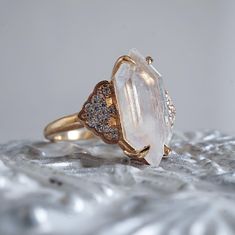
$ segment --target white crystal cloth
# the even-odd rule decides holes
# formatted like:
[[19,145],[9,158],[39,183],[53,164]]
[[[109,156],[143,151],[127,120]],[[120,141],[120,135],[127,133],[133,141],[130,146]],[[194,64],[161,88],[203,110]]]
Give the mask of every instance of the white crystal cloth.
[[167,160],[161,160],[160,167],[140,166],[130,162],[117,147],[99,142],[53,143],[30,141],[13,141],[0,146],[0,235],[7,235],[81,235],[170,235],[174,234],[201,235],[235,235],[235,138],[214,131],[210,132],[183,133],[173,136],[171,144],[174,151]]
[[167,105],[165,90],[161,76],[154,68],[152,65],[148,65],[145,58],[134,49],[132,49],[128,55],[135,61],[135,65],[127,62],[121,65],[120,67],[113,77],[115,90],[123,133],[125,138],[130,145],[139,150],[146,146],[150,145],[150,150],[148,154],[145,158],[148,163],[154,166],[158,166],[164,153],[164,145],[168,145],[172,134],[171,130],[172,126],[169,120],[169,113]]

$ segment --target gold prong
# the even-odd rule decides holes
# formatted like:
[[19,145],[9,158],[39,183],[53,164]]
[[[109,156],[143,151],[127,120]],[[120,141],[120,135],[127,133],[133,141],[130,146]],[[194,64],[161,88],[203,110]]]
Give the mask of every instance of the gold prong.
[[124,56],[119,57],[115,63],[114,68],[113,66],[112,77],[113,77],[123,63],[130,63],[134,65],[136,64],[134,60],[129,56],[128,55],[124,55]]
[[138,159],[143,159],[148,153],[150,149],[150,145],[146,146],[142,149],[140,150],[136,150],[129,152],[131,151],[124,150],[124,152],[127,156],[131,157],[140,158]]
[[166,145],[164,145],[164,153],[163,158],[168,158],[168,157],[172,150],[171,149],[171,148]]
[[146,59],[146,60],[149,65],[153,63],[153,58],[151,56],[147,56]]
[[150,149],[150,145],[147,146],[146,145],[143,149],[139,151],[140,155],[139,158],[144,158],[148,153]]

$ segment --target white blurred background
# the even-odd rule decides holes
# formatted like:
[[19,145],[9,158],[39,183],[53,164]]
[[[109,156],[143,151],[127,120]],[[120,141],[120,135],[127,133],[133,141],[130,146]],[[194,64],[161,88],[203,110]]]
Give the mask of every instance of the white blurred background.
[[0,142],[12,139],[42,138],[43,127],[50,121],[61,116],[79,111],[81,106],[97,82],[105,79],[109,79],[113,64],[120,55],[127,53],[129,49],[135,47],[145,55],[151,55],[155,59],[154,64],[163,76],[167,87],[172,97],[177,109],[176,130],[218,129],[228,133],[235,133],[234,121],[235,117],[235,77],[234,73],[235,63],[235,1],[201,0],[180,0],[168,1],[149,0],[141,1],[131,0],[67,1],[0,0]]

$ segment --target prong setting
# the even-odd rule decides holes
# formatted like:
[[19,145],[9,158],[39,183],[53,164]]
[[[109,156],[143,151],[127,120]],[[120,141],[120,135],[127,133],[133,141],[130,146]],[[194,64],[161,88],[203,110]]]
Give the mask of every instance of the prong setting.
[[165,159],[169,157],[169,155],[172,151],[172,149],[166,145],[164,145],[164,153],[163,158],[165,158]]
[[154,60],[153,59],[151,56],[148,56],[145,58],[147,62],[149,65],[153,63]]
[[150,145],[146,146],[142,149],[140,150],[127,151],[129,150],[124,150],[124,153],[128,156],[134,158],[132,157],[140,159],[146,158],[145,157],[148,153],[150,149]]

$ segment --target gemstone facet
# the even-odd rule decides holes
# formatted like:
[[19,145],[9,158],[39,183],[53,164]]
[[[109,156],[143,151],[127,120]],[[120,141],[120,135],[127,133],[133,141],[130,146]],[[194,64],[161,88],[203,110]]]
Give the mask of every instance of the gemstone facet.
[[122,130],[123,137],[130,145],[136,149],[140,149],[150,144],[150,150],[145,159],[148,163],[154,166],[158,166],[164,153],[164,145],[168,145],[172,135],[172,127],[174,119],[174,111],[172,102],[165,90],[161,76],[154,68],[153,66],[148,64],[145,58],[134,49],[132,49],[129,54],[129,55],[135,64],[127,62],[123,63],[118,69],[112,78],[114,86]]

